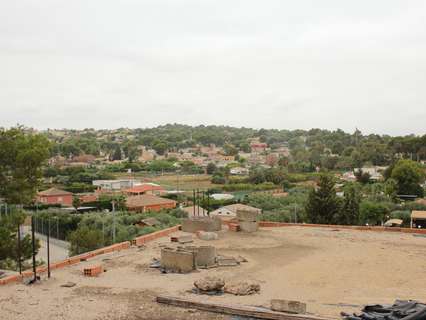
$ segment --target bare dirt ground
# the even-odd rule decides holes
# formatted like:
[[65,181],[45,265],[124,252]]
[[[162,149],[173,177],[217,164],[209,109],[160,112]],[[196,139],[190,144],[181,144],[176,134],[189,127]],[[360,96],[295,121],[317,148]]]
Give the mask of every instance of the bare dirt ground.
[[[297,227],[262,229],[253,234],[221,232],[219,240],[213,241],[196,240],[194,244],[215,245],[219,254],[244,257],[249,261],[235,267],[223,267],[197,271],[190,274],[161,274],[159,270],[148,268],[153,257],[159,258],[161,246],[170,245],[169,238],[164,238],[149,244],[144,248],[136,248],[102,256],[75,266],[53,271],[52,278],[31,286],[20,284],[0,287],[0,319],[9,319],[146,319],[230,319],[230,317],[161,305],[153,301],[158,293],[206,301],[236,304],[269,306],[270,299],[277,298],[305,301],[309,312],[338,319],[340,311],[350,312],[359,310],[364,303],[390,303],[397,299],[414,299],[426,302],[426,238],[407,234],[370,232]],[[261,286],[260,294],[249,296],[235,296],[227,294],[220,296],[200,296],[190,292],[194,281],[208,275],[222,276],[227,282],[250,279],[258,282]],[[84,266],[102,263],[107,271],[96,278],[84,278],[81,272]],[[59,286],[69,281],[76,282],[76,287],[64,288]]]

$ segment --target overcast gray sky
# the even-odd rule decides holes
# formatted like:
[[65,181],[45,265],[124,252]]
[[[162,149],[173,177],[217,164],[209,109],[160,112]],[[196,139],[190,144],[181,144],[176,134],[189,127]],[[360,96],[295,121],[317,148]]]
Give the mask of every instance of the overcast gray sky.
[[258,0],[119,0],[0,0],[0,126],[10,126],[18,123],[39,128],[83,128],[150,127],[165,123],[206,124],[220,124],[260,128],[303,129],[314,127],[352,131],[357,127],[366,132],[397,134],[426,134],[426,0],[361,0],[353,1],[331,0]]

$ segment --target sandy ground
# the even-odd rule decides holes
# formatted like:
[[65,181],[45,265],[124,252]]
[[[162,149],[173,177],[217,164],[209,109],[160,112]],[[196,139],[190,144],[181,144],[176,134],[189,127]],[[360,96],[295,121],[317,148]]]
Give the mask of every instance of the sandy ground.
[[[219,241],[208,241],[195,240],[196,244],[215,245],[219,253],[225,255],[243,256],[249,261],[236,267],[224,267],[197,271],[190,274],[162,274],[156,269],[148,268],[152,258],[160,256],[161,246],[170,245],[169,238],[164,238],[150,244],[145,248],[136,248],[102,256],[75,266],[53,272],[53,278],[32,286],[26,286],[22,284],[0,287],[0,319],[167,319],[230,319],[224,316],[160,305],[152,301],[157,294],[165,294],[194,299],[237,304],[268,306],[272,298],[299,300],[307,303],[309,312],[338,319],[340,311],[352,312],[358,311],[364,303],[392,303],[396,298],[426,301],[426,238],[406,234],[369,232],[315,228],[290,227],[285,228],[263,229],[254,234],[221,232]],[[233,282],[248,279],[259,282],[261,289],[260,294],[239,297],[227,294],[220,296],[200,296],[190,292],[194,281],[208,275],[216,275]],[[84,266],[100,263],[108,270],[97,278],[86,278],[80,273]],[[76,282],[76,287],[63,289],[60,285],[68,281]]]

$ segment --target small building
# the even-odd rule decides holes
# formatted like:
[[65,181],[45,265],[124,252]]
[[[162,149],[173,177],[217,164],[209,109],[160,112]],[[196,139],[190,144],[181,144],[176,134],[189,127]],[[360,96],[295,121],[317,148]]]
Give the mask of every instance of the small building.
[[72,206],[73,198],[73,194],[70,192],[62,190],[55,188],[51,188],[37,193],[36,201],[43,204],[50,205],[55,205]]
[[138,186],[142,184],[141,181],[132,179],[122,179],[118,180],[93,180],[92,184],[98,187],[98,190],[107,191],[119,191],[125,189],[134,188],[132,187]]
[[126,206],[129,211],[139,212],[154,211],[159,211],[163,209],[172,209],[176,207],[176,201],[169,199],[163,198],[153,195],[145,194],[141,194],[143,195],[129,196],[126,201]]
[[237,210],[252,211],[256,212],[260,215],[262,211],[261,209],[246,205],[240,203],[236,203],[238,204],[235,204],[224,206],[218,209],[211,212],[210,215],[212,217],[218,217],[222,218],[226,220],[230,220],[236,218],[237,212]]
[[411,220],[410,227],[413,228],[426,228],[426,211],[412,211],[411,216]]
[[129,196],[145,194],[153,194],[157,195],[161,194],[165,192],[164,188],[157,184],[151,183],[143,183],[140,185],[138,185],[131,188],[125,190],[124,192]]
[[230,174],[233,175],[247,175],[249,174],[249,170],[248,168],[240,167],[235,167],[230,169]]

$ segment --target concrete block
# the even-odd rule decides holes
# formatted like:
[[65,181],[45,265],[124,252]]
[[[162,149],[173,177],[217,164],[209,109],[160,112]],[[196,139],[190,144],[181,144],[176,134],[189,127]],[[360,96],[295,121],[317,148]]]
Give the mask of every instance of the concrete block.
[[194,252],[183,250],[177,250],[169,248],[163,248],[161,251],[161,268],[167,271],[174,272],[183,273],[187,273],[192,271],[196,269],[195,261],[195,257]]
[[237,210],[236,215],[238,221],[246,221],[251,222],[260,220],[259,219],[259,214],[257,211],[245,210]]
[[239,223],[241,231],[246,232],[256,232],[258,229],[258,222],[244,221],[240,221],[240,223]]
[[220,218],[214,217],[213,218],[207,217],[194,217],[192,218],[184,219],[182,222],[182,231],[187,232],[194,233],[198,231],[207,231],[209,232],[220,231],[221,229],[222,222],[221,222]]
[[220,238],[219,237],[217,233],[213,232],[197,231],[196,233],[198,238],[202,240],[208,241],[212,240],[216,240]]
[[216,248],[212,246],[200,246],[198,247],[192,246],[188,247],[185,247],[185,251],[186,250],[194,252],[195,256],[195,264],[198,268],[198,266],[203,267],[209,267],[215,265],[216,261]]
[[279,299],[274,299],[272,300],[271,301],[271,309],[274,311],[285,312],[289,313],[304,314],[306,313],[306,304],[302,302],[296,301],[287,300]]

